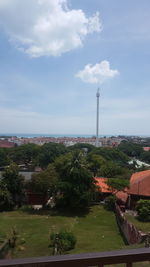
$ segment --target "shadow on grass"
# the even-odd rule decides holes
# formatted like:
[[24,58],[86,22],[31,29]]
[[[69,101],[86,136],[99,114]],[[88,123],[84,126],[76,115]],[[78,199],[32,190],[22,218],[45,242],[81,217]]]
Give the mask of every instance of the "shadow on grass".
[[49,216],[57,216],[74,217],[86,217],[90,211],[91,209],[91,207],[81,208],[75,209],[77,208],[55,208],[51,209],[47,208],[42,208],[38,210],[37,210],[33,208],[28,206],[25,206],[21,208],[20,211],[31,215]]

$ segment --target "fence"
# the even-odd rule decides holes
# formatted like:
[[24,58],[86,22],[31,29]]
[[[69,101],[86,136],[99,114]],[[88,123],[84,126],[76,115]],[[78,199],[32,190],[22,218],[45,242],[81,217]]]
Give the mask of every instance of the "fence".
[[5,240],[0,246],[0,259],[3,259],[7,253],[9,249],[9,244],[8,240]]
[[126,267],[133,267],[132,263],[137,262],[149,261],[150,259],[150,249],[148,248],[144,248],[140,249],[137,249],[123,250],[107,252],[93,253],[79,254],[73,255],[51,256],[47,257],[29,258],[24,259],[4,260],[0,260],[0,266],[2,267],[6,266],[11,267],[88,267],[88,266],[92,267],[99,266],[97,267],[102,267],[106,265],[124,263],[126,264]]

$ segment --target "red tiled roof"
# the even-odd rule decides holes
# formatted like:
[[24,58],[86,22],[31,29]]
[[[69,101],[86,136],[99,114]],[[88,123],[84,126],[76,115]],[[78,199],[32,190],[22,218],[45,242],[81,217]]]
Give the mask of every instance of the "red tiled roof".
[[150,196],[150,170],[148,170],[144,171],[135,173],[131,176],[130,183],[129,194],[139,195],[146,196]]
[[0,147],[3,148],[11,148],[15,146],[15,143],[7,141],[8,140],[0,140]]
[[103,193],[112,193],[112,191],[106,183],[108,179],[106,178],[100,177],[96,177],[95,180],[96,180],[96,184],[99,188],[99,191]]
[[95,178],[96,182],[96,185],[99,187],[99,191],[103,193],[112,193],[116,195],[117,199],[123,200],[121,201],[125,203],[127,201],[128,195],[127,190],[126,188],[125,192],[121,191],[119,191],[116,193],[112,191],[106,183],[108,179],[109,178],[97,177]]
[[145,151],[149,151],[150,149],[150,147],[143,147],[144,152]]
[[119,191],[116,193],[117,200],[118,199],[122,200],[122,202],[126,203],[126,202],[128,198],[128,193],[127,192]]

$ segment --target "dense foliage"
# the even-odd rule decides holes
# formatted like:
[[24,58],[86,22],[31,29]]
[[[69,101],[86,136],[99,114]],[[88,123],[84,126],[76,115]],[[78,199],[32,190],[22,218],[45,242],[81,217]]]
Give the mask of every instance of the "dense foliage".
[[62,144],[51,143],[48,143],[44,144],[41,148],[37,158],[39,166],[43,167],[41,168],[45,168],[49,165],[47,164],[53,163],[56,158],[61,155],[66,153],[67,152],[67,148]]
[[10,149],[8,155],[11,161],[15,162],[17,164],[34,165],[37,154],[39,153],[40,147],[34,144],[29,144],[31,143],[27,144],[26,144],[13,148]]
[[10,166],[6,168],[2,174],[2,176],[0,182],[0,196],[1,200],[0,205],[0,209],[10,209],[11,207],[20,206],[22,203],[24,196],[24,180],[23,176],[19,174],[19,170],[17,165],[15,164],[11,164]]
[[14,162],[18,165],[24,165],[28,167],[41,166],[39,167],[45,168],[56,159],[56,157],[63,154],[67,152],[67,148],[62,144],[52,143],[45,143],[45,144],[41,146],[34,144],[30,143],[12,148],[6,149],[0,149],[0,167],[7,166],[10,162]]
[[47,194],[51,196],[56,194],[57,193],[58,183],[58,175],[55,169],[55,167],[51,164],[50,164],[47,169],[38,173],[36,173],[32,174],[31,180],[27,183],[27,187],[30,191],[47,195]]
[[136,209],[136,210],[138,214],[138,218],[140,221],[144,221],[146,222],[150,221],[150,200],[140,200],[137,202]]
[[145,151],[147,152],[143,152],[140,157],[141,160],[149,164],[150,164],[150,151]]
[[58,172],[60,177],[59,190],[59,204],[64,206],[73,207],[84,207],[88,206],[91,202],[94,193],[96,188],[95,183],[95,181],[92,175],[88,169],[88,164],[87,166],[86,158],[83,152],[79,150],[76,150],[75,152],[69,153],[64,156],[59,157],[55,162],[55,166],[57,171]]
[[107,160],[114,162],[116,162],[122,166],[126,166],[128,162],[129,159],[128,156],[118,149],[116,148],[107,148],[101,147],[99,148],[95,148],[92,152],[95,154],[97,154],[101,156]]
[[70,250],[74,248],[76,243],[76,239],[74,234],[71,232],[63,231],[58,232],[60,233],[54,233],[54,232],[50,234],[50,247],[52,247],[53,251],[52,253],[53,255],[62,254],[65,252]]
[[115,209],[116,198],[113,194],[112,196],[108,196],[105,200],[104,206],[106,210],[114,211]]
[[0,181],[0,211],[2,211],[11,210],[14,204],[13,201],[11,193],[8,191],[7,186],[3,181]]
[[0,148],[0,166],[2,167],[3,166],[7,166],[10,162],[10,160],[8,156],[7,150],[3,148]]
[[107,180],[107,185],[111,188],[114,193],[117,193],[119,191],[125,191],[123,190],[129,186],[129,180],[125,179],[124,179],[111,178]]
[[[0,167],[9,166],[5,168],[2,176],[0,188],[1,210],[5,210],[7,205],[8,209],[22,204],[25,188],[27,188],[34,192],[40,193],[50,197],[52,196],[55,198],[57,205],[66,206],[72,208],[85,207],[89,205],[94,197],[96,187],[94,177],[100,177],[115,178],[115,181],[118,185],[118,179],[123,184],[127,182],[127,180],[131,175],[133,171],[128,163],[129,159],[125,153],[121,151],[123,145],[129,146],[125,144],[120,145],[119,149],[115,148],[95,148],[94,146],[87,144],[77,144],[70,147],[66,147],[62,144],[48,143],[41,146],[33,144],[26,144],[13,148],[0,150]],[[34,169],[35,166],[41,167],[42,171],[32,175],[31,181],[24,183],[23,178],[19,173],[19,167],[26,167],[27,170]]]
[[118,149],[126,154],[130,157],[140,157],[140,156],[143,151],[143,146],[140,144],[138,144],[126,141],[122,141],[120,145],[119,144]]
[[95,149],[87,155],[87,159],[89,163],[89,168],[94,176],[104,177],[111,178],[111,177],[116,178],[130,178],[131,174],[132,174],[132,170],[129,169],[129,165],[128,163],[129,159],[127,155],[115,148],[97,148]]

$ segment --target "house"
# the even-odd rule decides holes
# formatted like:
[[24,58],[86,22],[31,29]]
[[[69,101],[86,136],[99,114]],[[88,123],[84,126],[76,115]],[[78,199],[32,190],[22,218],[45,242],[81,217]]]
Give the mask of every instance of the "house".
[[130,180],[130,184],[129,188],[128,193],[130,197],[130,208],[134,208],[136,204],[137,201],[141,199],[150,199],[150,170],[144,170],[146,171],[137,172],[132,175]]
[[106,183],[108,179],[107,178],[99,177],[95,177],[96,184],[98,188],[98,196],[97,196],[100,201],[102,201],[107,197],[111,195],[112,195],[112,191]]
[[143,150],[146,152],[150,150],[150,147],[143,147]]
[[0,140],[0,148],[11,148],[16,146],[16,144],[12,142],[10,142],[7,140]]
[[96,180],[96,184],[98,187],[99,194],[98,195],[99,200],[102,201],[107,197],[113,194],[114,195],[115,195],[117,199],[117,203],[121,206],[124,206],[124,208],[126,204],[128,199],[128,194],[127,189],[126,187],[124,191],[120,191],[116,192],[111,189],[107,184],[107,182],[108,178],[100,177],[96,177],[95,180]]

